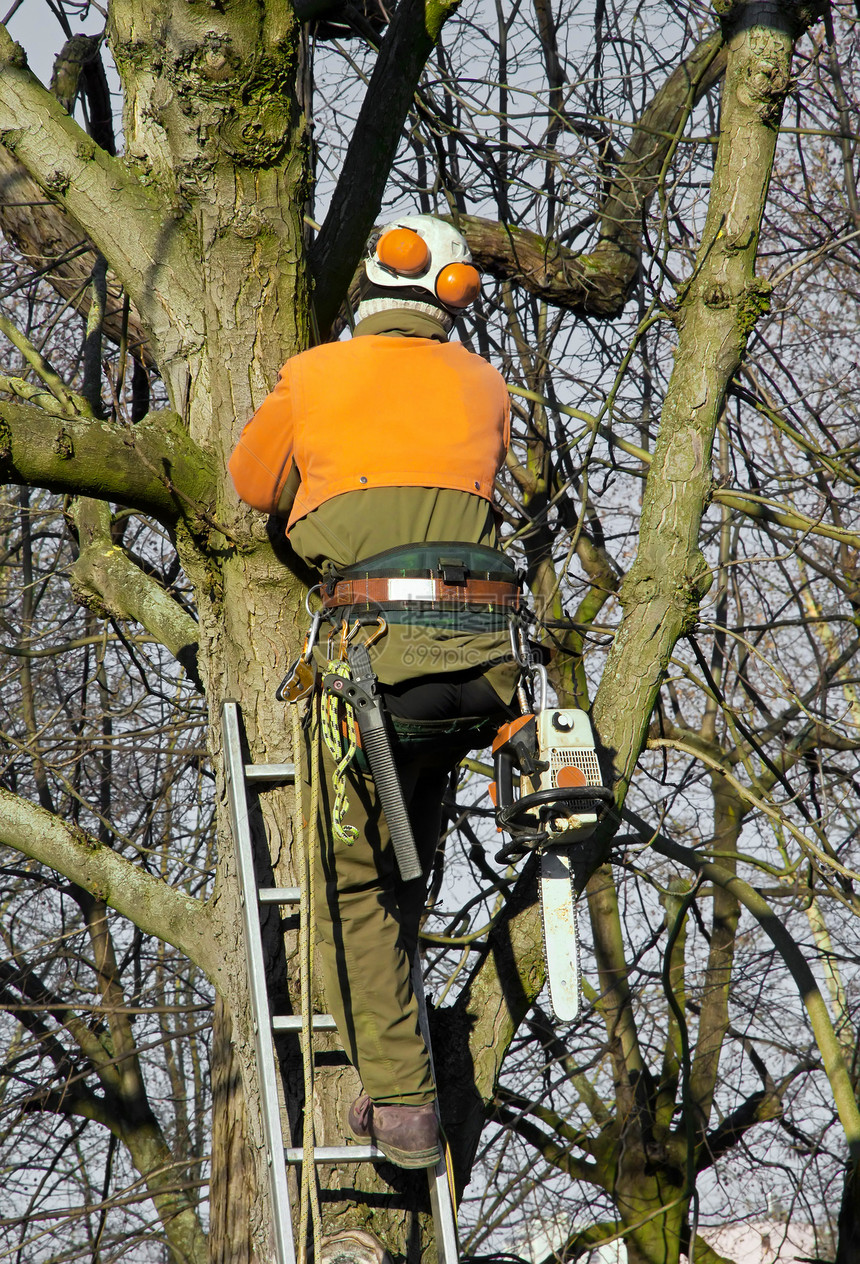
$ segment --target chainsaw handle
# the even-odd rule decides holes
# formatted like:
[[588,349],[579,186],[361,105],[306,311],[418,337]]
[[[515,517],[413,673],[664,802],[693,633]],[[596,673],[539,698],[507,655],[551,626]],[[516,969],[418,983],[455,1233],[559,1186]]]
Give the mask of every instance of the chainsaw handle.
[[614,800],[610,790],[602,786],[579,786],[575,787],[548,788],[525,795],[515,801],[502,804],[500,797],[496,815],[497,825],[512,832],[517,829],[526,829],[531,832],[534,828],[534,820],[530,821],[523,819],[529,812],[543,808],[552,805],[583,803],[596,800],[606,806]]
[[514,759],[512,754],[507,750],[503,748],[494,752],[494,776],[496,788],[496,802],[497,818],[500,811],[513,805],[514,801],[513,785]]

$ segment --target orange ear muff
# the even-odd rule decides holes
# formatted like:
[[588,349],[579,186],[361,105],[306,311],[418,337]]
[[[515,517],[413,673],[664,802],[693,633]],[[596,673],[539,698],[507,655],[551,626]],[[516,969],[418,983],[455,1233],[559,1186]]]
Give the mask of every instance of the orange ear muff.
[[419,234],[408,228],[393,228],[384,234],[379,240],[376,247],[377,258],[383,266],[401,275],[414,276],[419,274],[427,268],[430,260],[430,253],[427,245]]
[[465,308],[476,299],[480,292],[481,286],[480,274],[473,265],[458,262],[447,265],[439,274],[436,280],[436,293],[440,300],[447,306],[455,308]]

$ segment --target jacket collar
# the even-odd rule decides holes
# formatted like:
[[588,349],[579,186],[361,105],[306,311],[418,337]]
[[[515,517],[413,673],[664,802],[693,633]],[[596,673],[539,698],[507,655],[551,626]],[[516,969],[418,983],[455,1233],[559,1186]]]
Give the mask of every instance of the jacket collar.
[[376,313],[361,320],[354,329],[353,337],[380,335],[388,337],[419,337],[444,342],[448,341],[447,334],[438,321],[422,313],[402,308]]

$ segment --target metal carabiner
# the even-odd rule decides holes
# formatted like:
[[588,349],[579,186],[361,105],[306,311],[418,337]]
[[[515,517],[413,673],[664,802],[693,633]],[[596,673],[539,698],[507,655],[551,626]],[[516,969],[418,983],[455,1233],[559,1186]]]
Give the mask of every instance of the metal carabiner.
[[[548,678],[545,666],[537,658],[528,645],[522,624],[517,622],[512,618],[509,622],[509,631],[512,654],[523,675],[527,678],[529,699],[526,694],[525,683],[522,679],[517,689],[517,697],[523,713],[527,713],[530,703],[535,711],[546,709],[548,698]],[[535,691],[535,680],[539,681],[539,689]]]
[[[308,589],[304,601],[306,611],[311,618],[315,618],[315,613],[311,610],[309,602],[311,595],[316,592],[321,592],[322,586],[320,583]],[[316,613],[321,613],[321,611]]]
[[350,629],[348,625],[348,621],[344,619],[341,626],[341,638],[339,650],[339,658],[344,662],[347,658],[347,647],[361,629],[361,621],[357,618]]
[[529,669],[533,678],[537,677],[540,682],[539,703],[537,710],[545,710],[547,706],[548,696],[548,677],[546,669],[544,665],[540,663],[532,663]]
[[305,662],[309,661],[311,654],[316,643],[319,629],[322,619],[322,609],[312,614],[312,619],[311,624],[306,636],[301,657]]
[[348,621],[344,618],[341,623],[340,632],[340,640],[338,652],[338,659],[342,661],[346,659],[346,648],[348,636]]
[[377,624],[376,628],[364,643],[366,648],[368,648],[377,642],[387,632],[388,626],[387,622],[384,617],[380,614],[377,619]]

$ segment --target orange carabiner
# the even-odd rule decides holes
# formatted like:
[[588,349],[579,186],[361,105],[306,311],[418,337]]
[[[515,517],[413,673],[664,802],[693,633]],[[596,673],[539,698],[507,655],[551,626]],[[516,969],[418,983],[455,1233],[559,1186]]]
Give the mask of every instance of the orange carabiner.
[[348,628],[348,622],[344,619],[341,624],[339,649],[338,654],[338,658],[342,661],[346,659],[346,648],[349,637]]
[[341,628],[341,639],[340,643],[339,656],[341,660],[346,660],[347,656],[347,648],[349,644],[355,637],[361,627],[361,622],[357,618],[352,628],[348,628],[348,624],[347,620],[343,620]]
[[368,638],[365,643],[365,647],[368,648],[377,642],[387,632],[388,624],[384,617],[380,614],[377,620],[377,626],[373,633]]

